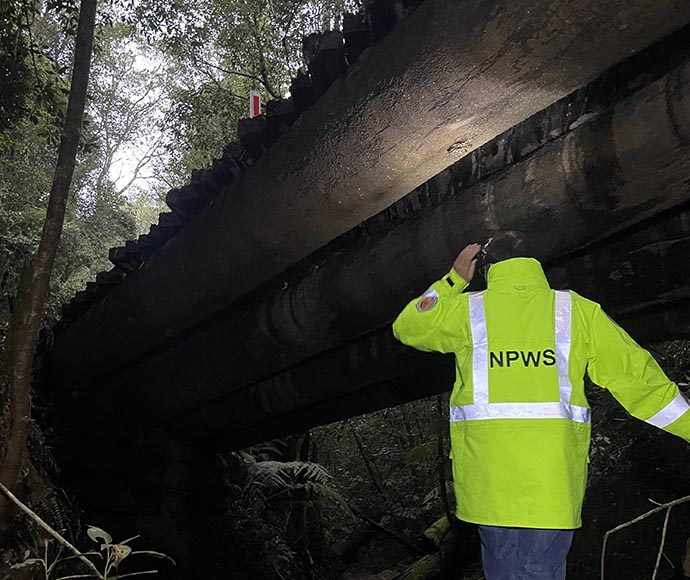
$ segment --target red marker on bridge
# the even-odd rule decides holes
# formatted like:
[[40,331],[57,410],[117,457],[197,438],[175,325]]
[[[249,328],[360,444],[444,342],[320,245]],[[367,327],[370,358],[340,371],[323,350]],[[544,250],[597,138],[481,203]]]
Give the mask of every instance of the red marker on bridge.
[[249,114],[250,118],[258,117],[261,113],[261,96],[259,92],[255,90],[250,90],[250,109]]

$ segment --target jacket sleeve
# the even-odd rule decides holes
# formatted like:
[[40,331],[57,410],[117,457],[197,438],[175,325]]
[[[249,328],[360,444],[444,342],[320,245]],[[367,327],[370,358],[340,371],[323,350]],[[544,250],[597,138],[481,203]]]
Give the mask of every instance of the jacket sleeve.
[[439,280],[433,283],[425,293],[409,302],[393,323],[393,334],[401,342],[422,351],[447,353],[457,351],[457,345],[465,331],[462,324],[448,324],[449,315],[457,308],[457,301],[452,300],[460,294],[469,284],[452,268],[449,273]]
[[642,348],[622,329],[605,314],[599,305],[596,305],[591,321],[588,351],[588,371],[592,380],[599,385],[610,390],[614,397],[635,417],[683,438],[690,442],[690,402],[679,390],[676,384],[669,379],[649,352]]

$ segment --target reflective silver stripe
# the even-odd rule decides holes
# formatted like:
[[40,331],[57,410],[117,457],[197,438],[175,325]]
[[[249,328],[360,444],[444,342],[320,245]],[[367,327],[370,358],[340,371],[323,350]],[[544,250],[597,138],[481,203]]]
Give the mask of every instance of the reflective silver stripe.
[[572,393],[572,385],[569,376],[569,358],[571,347],[571,330],[572,308],[572,300],[570,292],[566,291],[555,291],[555,338],[556,358],[558,374],[560,400],[564,405],[569,405]]
[[483,297],[483,293],[469,294],[469,310],[473,347],[473,405],[455,406],[450,408],[450,421],[465,421],[499,419],[565,419],[582,423],[591,423],[591,410],[586,407],[571,405],[572,385],[569,376],[569,360],[572,338],[572,297],[569,291],[555,291],[555,346],[560,400],[556,402],[533,402],[489,403],[488,352],[487,329]]
[[495,403],[480,405],[455,406],[450,408],[450,421],[465,421],[499,419],[556,419],[560,418],[582,423],[591,423],[591,412],[589,408],[563,404],[558,402],[552,403]]
[[428,297],[433,297],[438,298],[439,296],[438,292],[434,289],[430,287],[426,290],[422,296],[423,298]]
[[488,404],[489,400],[488,371],[488,349],[487,332],[483,296],[483,292],[475,293],[469,295],[469,312],[473,346],[473,373],[472,377],[473,393],[473,402],[475,405],[482,404]]
[[690,409],[690,404],[685,396],[680,392],[673,400],[660,411],[645,421],[659,428],[663,429],[678,419]]

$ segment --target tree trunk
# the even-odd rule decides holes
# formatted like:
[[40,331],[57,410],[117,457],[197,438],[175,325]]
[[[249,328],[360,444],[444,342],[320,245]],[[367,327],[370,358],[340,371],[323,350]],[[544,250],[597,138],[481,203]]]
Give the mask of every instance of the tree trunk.
[[[8,357],[8,374],[10,401],[9,437],[0,468],[0,481],[13,491],[15,487],[22,464],[31,412],[31,374],[36,343],[41,324],[52,269],[62,231],[68,195],[74,170],[85,105],[91,58],[97,0],[82,0],[75,49],[71,87],[63,132],[58,152],[58,157],[41,238],[33,263],[29,284],[12,319],[11,340]],[[8,501],[2,496],[0,500],[0,520],[4,519]]]
[[[448,479],[445,469],[448,455],[446,453],[444,447],[444,435],[447,431],[447,422],[443,414],[443,399],[441,395],[436,395],[437,419],[437,459],[439,488],[442,505],[451,530],[455,534],[456,540],[462,541],[462,539],[454,513],[451,509],[447,491],[446,483]],[[442,543],[439,540],[438,545]]]
[[354,425],[350,425],[352,434],[367,472],[374,487],[382,498],[384,505],[389,506],[390,501],[383,487],[383,483],[380,476],[380,473],[377,474],[372,461],[368,458],[362,441]]

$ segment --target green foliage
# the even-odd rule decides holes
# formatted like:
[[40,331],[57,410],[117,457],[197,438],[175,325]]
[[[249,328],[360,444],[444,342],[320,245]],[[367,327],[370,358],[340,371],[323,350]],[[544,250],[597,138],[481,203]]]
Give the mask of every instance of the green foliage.
[[235,139],[238,119],[247,116],[249,89],[259,88],[266,99],[287,96],[291,79],[302,65],[301,49],[302,37],[314,31],[339,28],[343,11],[358,9],[358,3],[353,0],[273,0],[266,2],[255,0],[209,0],[193,3],[177,1],[174,10],[161,11],[159,0],[146,0],[138,4],[139,22],[153,21],[159,24],[154,30],[142,24],[138,27],[142,34],[156,38],[175,72],[176,81],[171,85],[169,95],[171,105],[166,144],[168,158],[157,163],[157,171],[168,176],[167,181],[182,185],[193,169],[207,165],[212,158],[220,156],[225,145]]
[[69,89],[66,79],[66,67],[60,52],[34,35],[43,28],[58,27],[66,16],[65,7],[60,3],[48,3],[44,9],[41,2],[25,0],[0,4],[0,152],[13,144],[11,130],[24,120],[30,121],[42,137],[56,143],[61,129],[61,123]]
[[[50,296],[50,310],[52,314],[101,269],[108,269],[107,249],[146,231],[160,209],[166,190],[188,181],[191,170],[209,164],[235,136],[237,121],[246,114],[248,90],[259,86],[265,95],[286,96],[290,80],[301,65],[301,38],[310,32],[339,27],[342,11],[359,9],[356,0],[271,0],[267,2],[248,0],[189,2],[185,0],[107,0],[101,3],[88,107],[78,168]],[[4,319],[16,289],[19,272],[37,246],[68,91],[71,48],[78,12],[78,0],[20,0],[0,5],[0,295]]]
[[[175,565],[175,561],[165,554],[157,551],[147,550],[133,550],[129,545],[130,542],[139,538],[139,536],[132,537],[117,543],[114,543],[111,535],[100,528],[93,526],[88,526],[87,531],[88,537],[99,545],[99,549],[104,555],[102,559],[104,560],[103,577],[113,580],[127,576],[134,575],[134,573],[113,576],[109,574],[113,571],[117,569],[124,559],[131,556],[142,555],[160,559],[165,559]],[[138,574],[150,573],[152,572],[138,572]]]
[[[54,150],[49,142],[44,141],[40,132],[35,132],[31,123],[23,122],[12,133],[15,144],[0,160],[0,295],[2,299],[0,306],[0,317],[7,317],[18,288],[19,276],[24,266],[32,257],[37,247],[43,223],[54,163]],[[111,268],[107,258],[108,248],[134,236],[136,231],[136,223],[123,197],[114,191],[110,182],[106,182],[101,190],[82,193],[82,197],[73,197],[69,204],[62,239],[52,277],[49,301],[49,312],[56,316],[58,308],[86,284],[97,271]],[[96,158],[93,152],[82,154],[75,178],[74,190],[83,191],[93,179],[93,167]]]
[[406,570],[401,575],[397,576],[398,580],[430,580],[438,576],[441,570],[441,558],[439,552],[425,556],[416,562]]
[[290,489],[296,489],[303,485],[308,487],[325,485],[331,480],[331,476],[324,467],[316,463],[297,461],[287,462],[271,461],[253,462],[253,482],[263,488],[268,492],[278,492]]
[[352,517],[344,498],[330,487],[331,476],[324,467],[316,463],[296,461],[260,460],[254,455],[265,455],[265,450],[251,450],[255,453],[237,452],[226,456],[229,477],[227,502],[228,556],[227,566],[229,578],[252,578],[258,580],[291,579],[304,578],[308,571],[319,563],[324,536],[323,513],[334,512]]
[[[145,71],[131,71],[135,55],[129,45],[127,29],[119,27],[100,33],[100,54],[95,58],[90,86],[91,101],[88,116],[84,123],[83,137],[59,250],[51,281],[48,309],[50,316],[56,316],[61,305],[67,301],[100,271],[112,268],[107,258],[109,249],[135,237],[157,218],[161,202],[141,194],[127,198],[127,183],[114,183],[111,169],[129,143],[138,143],[150,128],[149,116],[156,109],[154,84]],[[47,9],[62,12],[62,21],[49,11],[40,11],[36,5],[15,29],[28,48],[25,57],[27,89],[23,95],[23,106],[0,136],[0,320],[8,319],[17,290],[20,272],[30,260],[38,245],[54,169],[58,137],[68,90],[68,72],[64,62],[65,18],[74,11],[69,2],[52,2]],[[13,102],[3,93],[2,103],[9,107]],[[146,159],[139,163],[144,168]]]
[[430,462],[438,460],[438,445],[436,441],[429,441],[412,448],[405,456],[405,462],[409,464],[416,463],[422,461],[428,461]]
[[102,543],[103,545],[107,545],[112,543],[112,536],[103,530],[97,527],[93,526],[89,526],[87,529],[87,534],[90,539],[98,543]]
[[[431,488],[429,492],[425,495],[422,501],[422,505],[427,509],[440,506],[442,501],[441,489],[437,481],[435,486]],[[452,478],[452,473],[450,467],[445,472],[445,489],[449,502],[451,511],[454,507],[454,490]]]
[[661,343],[650,349],[655,357],[672,380],[676,381],[681,389],[687,391],[690,384],[690,341],[686,340],[674,340]]
[[5,308],[8,300],[15,295],[21,271],[36,249],[45,213],[45,207],[51,180],[51,169],[54,157],[49,144],[34,132],[32,124],[24,120],[11,134],[14,143],[10,148],[6,148],[0,160],[0,287]]
[[[128,577],[149,574],[155,574],[158,570],[143,570],[119,573],[120,566],[124,560],[136,556],[146,556],[157,559],[164,559],[175,565],[174,560],[164,553],[150,550],[133,550],[129,544],[140,537],[135,536],[115,544],[111,535],[99,527],[89,526],[86,533],[89,539],[96,543],[99,549],[72,554],[63,550],[67,543],[53,538],[44,544],[43,553],[37,556],[32,556],[30,551],[25,554],[23,560],[10,566],[11,570],[19,571],[31,569],[34,574],[30,577],[45,580],[66,580],[70,578],[94,578],[98,580],[118,580]],[[92,567],[88,566],[89,562],[94,563]],[[56,556],[50,556],[54,552]]]
[[27,58],[29,51],[27,39],[22,33],[22,20],[23,16],[20,3],[8,2],[0,5],[0,147],[8,144],[5,132],[15,124],[25,112],[26,104],[31,88],[28,78]]
[[247,82],[231,78],[226,78],[211,82],[173,88],[169,94],[172,103],[169,115],[171,119],[164,146],[167,156],[162,162],[162,171],[169,175],[168,180],[179,184],[186,183],[192,170],[209,164],[213,158],[220,157],[225,146],[236,138],[236,129],[238,120],[246,115],[247,98],[239,95],[248,94]]
[[440,546],[442,541],[450,530],[450,523],[447,516],[444,515],[435,522],[424,532],[424,536],[433,542],[435,545]]
[[[370,515],[380,513],[381,504],[386,506],[383,522],[412,540],[423,532],[425,524],[439,517],[444,511],[439,490],[437,437],[439,425],[444,437],[444,455],[448,454],[449,442],[444,403],[444,415],[439,417],[435,400],[431,398],[372,413],[316,429],[313,436],[321,459],[333,475],[333,485],[343,496],[347,497],[365,513]],[[358,433],[363,449],[359,449],[352,435],[353,428]],[[450,478],[450,465],[446,459],[445,474]],[[449,497],[452,502],[453,495],[451,486]]]
[[[109,0],[101,4],[100,21],[79,164],[50,292],[49,309],[52,315],[100,270],[110,269],[107,250],[146,231],[162,209],[162,200],[168,188],[186,183],[192,170],[207,165],[235,137],[237,121],[246,114],[248,90],[260,86],[265,94],[286,95],[290,79],[301,65],[301,37],[315,30],[338,27],[342,11],[358,8],[354,0],[273,0],[267,3],[251,0],[188,2]],[[20,272],[37,247],[69,84],[69,55],[78,9],[77,0],[52,0],[45,3],[27,0],[2,4],[0,14],[0,171],[0,318],[7,318]]]

